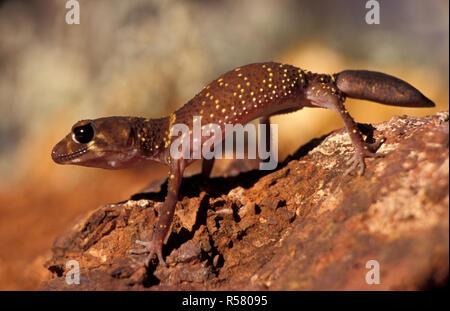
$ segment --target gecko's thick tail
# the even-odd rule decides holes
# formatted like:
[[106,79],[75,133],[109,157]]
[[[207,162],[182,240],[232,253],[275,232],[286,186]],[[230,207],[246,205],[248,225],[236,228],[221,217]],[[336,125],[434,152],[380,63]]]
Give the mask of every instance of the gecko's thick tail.
[[408,83],[398,78],[383,73],[364,70],[346,70],[334,75],[338,89],[345,93],[348,97],[360,99],[364,99],[388,105],[407,107],[434,107],[435,105],[431,100],[426,97],[418,90]]

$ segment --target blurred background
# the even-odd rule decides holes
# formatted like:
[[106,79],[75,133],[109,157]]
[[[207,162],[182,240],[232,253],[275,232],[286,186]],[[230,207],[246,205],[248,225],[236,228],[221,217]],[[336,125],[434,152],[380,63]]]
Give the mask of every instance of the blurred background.
[[[380,0],[380,25],[365,24],[365,0],[315,1],[269,0],[221,1],[217,0],[80,0],[80,25],[65,24],[66,0],[2,0],[0,4],[0,290],[34,290],[46,273],[42,266],[53,242],[78,216],[101,205],[127,199],[153,180],[164,176],[167,168],[156,164],[145,170],[110,171],[73,166],[59,166],[51,161],[50,152],[53,145],[69,131],[73,123],[81,119],[118,115],[160,117],[181,106],[217,76],[235,67],[249,63],[273,60],[288,63],[319,73],[332,73],[347,69],[365,69],[381,71],[397,76],[411,83],[438,105],[432,109],[408,109],[350,100],[346,107],[358,122],[374,123],[387,120],[394,115],[426,116],[449,108],[449,2],[445,0]],[[320,109],[304,109],[298,112],[273,118],[273,122],[279,124],[279,155],[281,160],[311,139],[343,126],[334,112]]]

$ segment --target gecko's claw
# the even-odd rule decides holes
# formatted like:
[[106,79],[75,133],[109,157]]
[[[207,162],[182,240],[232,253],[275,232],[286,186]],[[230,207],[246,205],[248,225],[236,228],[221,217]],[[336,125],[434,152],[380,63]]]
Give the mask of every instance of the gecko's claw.
[[167,265],[164,260],[162,254],[162,243],[157,241],[153,240],[149,242],[138,240],[134,242],[143,246],[145,247],[141,249],[133,249],[129,250],[129,253],[134,254],[138,254],[149,253],[145,262],[145,266],[148,267],[152,258],[154,254],[156,254],[159,261],[159,263],[163,264],[164,266],[168,266]]

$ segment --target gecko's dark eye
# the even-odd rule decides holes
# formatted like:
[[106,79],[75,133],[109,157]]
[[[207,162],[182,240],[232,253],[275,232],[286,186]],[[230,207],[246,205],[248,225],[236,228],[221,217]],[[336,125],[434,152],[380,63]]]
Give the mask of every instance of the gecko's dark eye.
[[86,124],[86,125],[75,127],[73,130],[73,137],[76,142],[83,144],[90,142],[93,138],[94,136],[94,132],[93,128],[91,124]]

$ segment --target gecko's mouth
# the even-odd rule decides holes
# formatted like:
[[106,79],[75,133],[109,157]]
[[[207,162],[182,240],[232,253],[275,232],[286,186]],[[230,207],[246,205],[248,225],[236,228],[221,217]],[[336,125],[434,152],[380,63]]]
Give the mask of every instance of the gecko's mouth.
[[70,161],[79,157],[84,154],[88,151],[88,147],[85,147],[70,153],[59,153],[55,151],[56,148],[52,150],[52,154],[51,155],[53,160],[57,163],[64,163],[68,161]]

